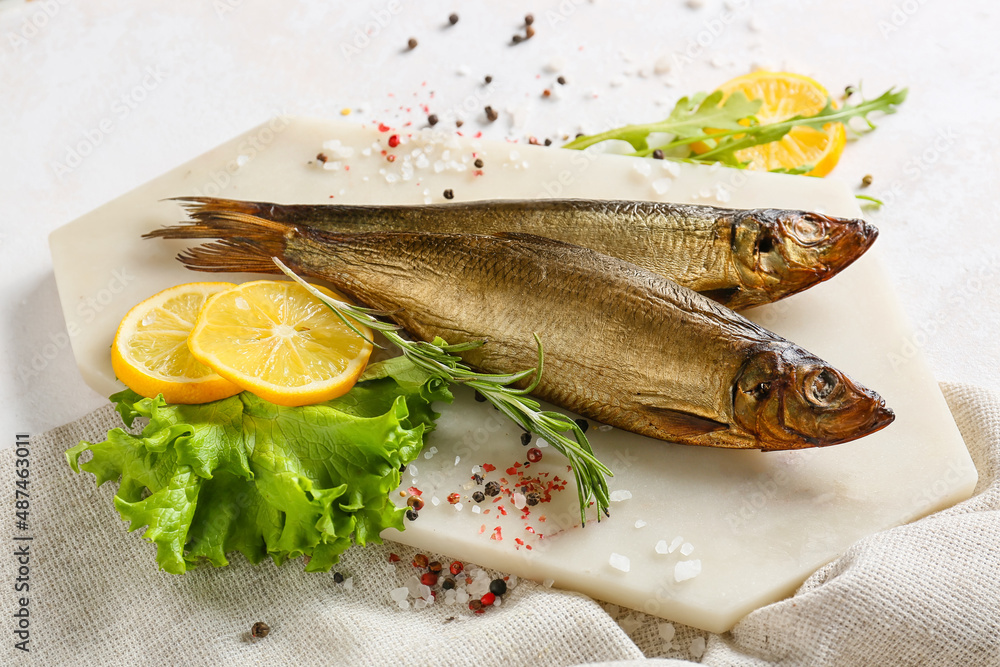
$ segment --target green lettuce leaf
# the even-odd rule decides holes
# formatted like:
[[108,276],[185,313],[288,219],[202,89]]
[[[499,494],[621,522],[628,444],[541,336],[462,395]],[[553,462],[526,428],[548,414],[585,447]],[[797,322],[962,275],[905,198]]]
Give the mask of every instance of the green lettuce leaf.
[[[328,571],[350,545],[381,541],[378,533],[389,526],[402,530],[404,512],[390,501],[389,495],[400,483],[400,468],[416,458],[437,417],[430,403],[453,398],[445,384],[405,361],[391,360],[372,365],[360,383],[344,396],[322,404],[292,408],[274,405],[247,392],[204,405],[170,405],[160,396],[150,399],[126,390],[110,397],[128,429],[139,416],[150,420],[138,435],[117,427],[100,443],[82,442],[65,453],[73,470],[94,473],[98,486],[109,481],[121,481],[113,503],[132,531],[146,526],[143,536],[157,545],[157,564],[167,572],[181,574],[204,561],[220,567],[228,564],[227,555],[238,551],[254,564],[269,556],[277,563],[307,555],[307,571]],[[85,450],[93,454],[89,462],[79,462]]]

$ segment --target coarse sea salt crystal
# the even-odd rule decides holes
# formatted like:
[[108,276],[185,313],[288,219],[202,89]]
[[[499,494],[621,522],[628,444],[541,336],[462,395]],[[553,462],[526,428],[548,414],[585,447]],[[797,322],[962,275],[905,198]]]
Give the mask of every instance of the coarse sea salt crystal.
[[663,160],[661,169],[666,172],[672,176],[677,177],[680,173],[680,167],[678,163],[674,161],[670,160]]
[[419,588],[419,597],[422,598],[427,599],[431,597],[431,590],[429,586],[421,584]]
[[674,579],[678,582],[682,582],[693,578],[699,575],[702,568],[700,559],[679,561],[675,564],[674,571]]
[[684,541],[682,536],[676,536],[672,541],[669,547],[669,553],[673,553]]
[[651,166],[647,160],[636,160],[633,164],[633,170],[642,177],[648,177],[651,173]]
[[729,190],[725,185],[720,183],[716,188],[716,193],[715,197],[718,202],[724,203],[729,202],[731,198],[731,194]]
[[518,491],[513,494],[513,503],[516,509],[523,509],[526,505],[526,496]]
[[608,499],[612,502],[618,502],[626,500],[632,498],[631,492],[627,490],[616,490],[611,492]]
[[432,505],[437,506],[441,503],[440,499],[436,496],[432,496],[431,501]]
[[692,544],[688,543],[684,543],[680,549],[680,553],[685,556],[689,555],[693,552],[694,548]]
[[407,469],[410,475],[414,477],[418,474],[418,470],[416,465],[411,463],[408,467]]
[[478,514],[481,513],[481,507],[477,505],[473,505],[471,509],[474,514]]
[[517,576],[512,574],[508,576],[507,582],[507,586],[509,590],[517,586],[518,580]]
[[541,438],[537,438],[535,442],[535,446],[538,448],[545,448],[549,446],[549,443],[545,440]]
[[429,451],[424,453],[424,458],[427,459],[431,459],[433,456],[433,454]]
[[634,614],[630,614],[618,620],[618,624],[626,634],[630,634],[640,627],[641,622]]
[[603,432],[608,432],[614,429],[613,428],[613,427],[609,425],[603,424],[599,426],[598,427],[598,431]]
[[697,637],[691,641],[689,648],[691,655],[695,658],[701,658],[705,652],[706,646],[706,640],[702,637]]
[[665,540],[660,540],[656,543],[655,548],[656,553],[661,554],[666,554],[669,552],[669,548]]
[[462,503],[459,502],[454,505],[456,511],[461,511],[463,508],[464,507]]
[[548,578],[543,581],[543,586],[546,588],[552,588],[555,582],[554,579]]
[[236,158],[237,167],[239,168],[245,165],[250,160],[249,156],[241,154]]
[[640,519],[635,521],[635,528],[641,528],[647,525],[647,522],[643,520]]
[[421,609],[426,608],[427,604],[426,600],[422,599],[418,599],[413,602],[414,609]]
[[675,626],[671,623],[659,623],[657,629],[658,629],[658,633],[661,639],[666,642],[672,642],[676,632]]
[[425,169],[430,163],[427,157],[421,154],[416,158],[415,163],[416,168],[421,169]]
[[344,580],[343,584],[342,584],[345,591],[352,592],[354,588],[353,577],[349,577]]
[[404,599],[397,602],[399,608],[404,610],[409,609],[409,601]]
[[460,456],[456,456],[455,459],[454,465],[457,466],[459,465],[461,458]]
[[361,154],[366,157],[367,157],[371,156],[372,152],[373,151],[369,148],[365,148],[361,150]]
[[405,585],[408,591],[409,596],[414,598],[419,597],[420,589],[421,585],[419,578],[416,576],[412,576],[407,580]]
[[662,178],[656,180],[651,183],[653,189],[656,193],[661,195],[666,193],[670,188],[672,184],[672,178]]
[[630,561],[628,557],[617,553],[612,553],[609,558],[609,564],[614,568],[623,572],[628,572],[630,569]]
[[456,593],[456,597],[455,599],[458,604],[463,604],[467,603],[470,598],[469,593],[464,590],[460,590]]
[[390,591],[390,596],[392,600],[397,602],[408,599],[409,591],[405,585],[404,587],[395,588]]

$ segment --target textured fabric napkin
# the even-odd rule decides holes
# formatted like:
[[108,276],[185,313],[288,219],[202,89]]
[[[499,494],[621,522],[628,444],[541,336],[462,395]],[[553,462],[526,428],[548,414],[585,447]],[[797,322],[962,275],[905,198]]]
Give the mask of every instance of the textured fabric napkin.
[[[868,537],[808,579],[793,597],[752,612],[727,634],[713,635],[530,582],[520,582],[504,596],[502,606],[475,617],[466,609],[439,603],[422,610],[400,610],[388,596],[411,575],[412,549],[395,544],[350,550],[336,569],[351,577],[349,585],[335,583],[331,574],[305,574],[299,564],[250,566],[239,557],[226,569],[201,568],[180,577],[155,569],[154,548],[126,529],[112,506],[113,483],[96,490],[91,476],[70,471],[62,452],[82,439],[97,440],[120,421],[110,406],[31,440],[31,493],[30,654],[14,650],[11,632],[0,652],[1,664],[200,665],[257,664],[332,665],[563,665],[670,658],[669,665],[693,659],[712,665],[1000,664],[1000,441],[1000,397],[972,386],[941,386],[981,475],[974,498],[923,520]],[[17,596],[9,590],[3,597],[5,625],[11,629]],[[0,497],[14,498],[14,474],[1,474]],[[265,639],[252,639],[248,632],[255,621],[265,621],[272,630]],[[0,471],[14,471],[14,450],[0,452]],[[4,557],[6,581],[14,581],[16,561]],[[400,554],[401,563],[389,564],[389,552]],[[7,544],[13,544],[13,527],[7,527]]]

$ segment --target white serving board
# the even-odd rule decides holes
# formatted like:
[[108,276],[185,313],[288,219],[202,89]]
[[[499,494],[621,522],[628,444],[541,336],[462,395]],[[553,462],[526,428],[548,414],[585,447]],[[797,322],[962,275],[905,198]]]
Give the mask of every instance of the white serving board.
[[[790,594],[809,574],[865,535],[907,522],[970,496],[978,475],[923,356],[908,343],[911,333],[878,261],[879,245],[834,280],[780,303],[752,311],[749,317],[817,354],[879,392],[897,413],[896,422],[884,431],[855,442],[821,450],[767,453],[699,448],[669,444],[594,425],[589,434],[597,454],[615,470],[610,489],[631,491],[631,499],[612,504],[612,519],[578,527],[574,484],[524,518],[505,501],[508,516],[473,514],[468,485],[474,465],[490,463],[498,469],[486,478],[496,479],[516,461],[526,460],[518,430],[464,392],[445,412],[429,444],[438,450],[430,460],[421,456],[404,477],[403,489],[413,484],[442,504],[427,506],[403,533],[389,529],[383,537],[517,574],[710,631],[725,631],[749,611]],[[453,189],[456,200],[565,196],[810,209],[843,216],[861,215],[848,189],[837,181],[729,170],[455,137],[426,130],[407,135],[400,147],[388,149],[389,133],[328,120],[276,119],[206,153],[55,231],[50,238],[56,279],[78,366],[88,384],[105,395],[119,390],[109,361],[109,346],[119,320],[131,306],[165,287],[214,277],[185,270],[173,257],[189,242],[142,241],[141,233],[182,220],[181,208],[166,198],[199,194],[288,203],[440,203],[444,189]],[[550,448],[530,472],[566,476],[564,461]],[[675,581],[675,564],[696,559],[701,562],[701,574],[682,582]],[[657,554],[654,545],[679,537],[694,550]],[[324,142],[338,139],[355,153],[342,160]],[[627,574],[608,565],[612,552],[631,560]],[[322,166],[314,160],[321,150],[342,164]],[[444,500],[453,491],[462,494],[462,510]],[[482,176],[474,174],[473,153],[486,161]],[[226,273],[218,278],[237,282],[245,277]],[[397,156],[390,163],[380,150]],[[491,539],[497,526],[502,540]]]

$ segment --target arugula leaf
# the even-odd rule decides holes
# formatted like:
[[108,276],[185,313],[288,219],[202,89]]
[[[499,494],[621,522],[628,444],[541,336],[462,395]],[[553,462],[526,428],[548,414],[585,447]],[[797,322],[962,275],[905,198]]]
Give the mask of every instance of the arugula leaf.
[[[761,124],[754,115],[760,108],[761,100],[748,100],[742,92],[736,92],[720,104],[722,93],[717,91],[707,96],[703,93],[679,101],[668,118],[657,123],[630,125],[593,135],[579,137],[562,147],[574,149],[584,149],[605,140],[617,139],[626,141],[635,149],[634,156],[649,156],[657,149],[665,151],[685,150],[677,157],[682,160],[703,163],[719,163],[738,168],[747,166],[735,156],[739,150],[780,140],[794,127],[807,127],[819,129],[830,123],[848,123],[855,118],[861,118],[867,127],[855,132],[868,132],[877,128],[869,117],[874,111],[892,115],[905,100],[909,90],[892,88],[877,98],[835,108],[829,98],[821,111],[811,116],[800,115],[778,122]],[[670,141],[654,148],[649,146],[647,141],[651,133],[666,133],[675,135]],[[696,143],[708,146],[708,150],[698,153],[692,151],[691,146]]]
[[[432,401],[451,401],[447,386],[409,363],[392,360],[371,366],[370,379],[357,384],[348,394],[323,404],[293,408],[274,405],[248,393],[202,405],[169,405],[159,396],[149,400],[127,389],[111,397],[127,428],[140,416],[150,421],[137,436],[121,428],[112,429],[103,443],[82,442],[65,453],[74,470],[94,473],[98,486],[108,481],[121,480],[113,503],[132,530],[147,526],[143,536],[157,545],[157,563],[167,572],[181,574],[205,560],[219,567],[228,565],[227,554],[240,551],[253,564],[269,556],[279,565],[290,558],[309,556],[307,571],[327,571],[350,545],[381,541],[379,533],[388,526],[402,530],[404,510],[395,508],[388,495],[400,484],[400,468],[416,458],[438,415],[431,408]],[[94,458],[81,465],[80,456],[89,449]]]
[[671,145],[678,145],[686,138],[703,135],[705,128],[746,131],[746,127],[739,122],[754,116],[762,104],[760,100],[750,100],[740,91],[735,92],[720,105],[723,91],[716,91],[711,94],[699,93],[691,97],[681,98],[665,120],[648,124],[631,125],[594,135],[579,137],[563,148],[583,149],[605,140],[614,139],[627,141],[638,151],[653,151],[647,145],[647,138],[652,133],[662,133],[675,135]]

